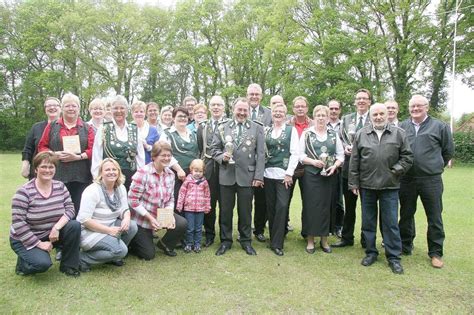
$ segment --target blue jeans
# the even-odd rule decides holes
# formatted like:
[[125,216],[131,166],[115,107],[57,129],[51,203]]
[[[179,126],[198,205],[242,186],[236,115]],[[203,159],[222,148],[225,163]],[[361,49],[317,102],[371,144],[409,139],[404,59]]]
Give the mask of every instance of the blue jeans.
[[184,211],[184,215],[187,221],[186,238],[186,246],[192,246],[199,247],[201,246],[202,232],[202,228],[204,217],[204,212],[192,212]]
[[[134,220],[130,220],[129,231],[122,233],[120,238],[115,237],[110,235],[106,235],[90,249],[86,251],[82,251],[80,254],[81,263],[88,265],[96,265],[118,260],[124,258],[128,252],[128,245],[137,232],[137,225]],[[115,226],[120,226],[122,220],[117,220]]]
[[401,252],[401,242],[400,233],[398,225],[398,189],[373,190],[369,189],[361,189],[362,213],[362,232],[366,242],[366,255],[378,256],[378,252],[376,245],[377,219],[378,207],[380,207],[381,222],[382,222],[383,239],[385,246],[385,254],[388,261],[400,260]]

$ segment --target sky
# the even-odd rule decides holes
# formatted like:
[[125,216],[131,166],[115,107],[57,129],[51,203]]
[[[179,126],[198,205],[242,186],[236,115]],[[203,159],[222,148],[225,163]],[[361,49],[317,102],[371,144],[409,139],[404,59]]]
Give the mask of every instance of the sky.
[[[474,90],[460,80],[460,78],[456,78],[453,90],[452,85],[452,74],[449,74],[448,79],[450,81],[450,85],[448,91],[448,98],[447,109],[449,113],[453,112],[453,115],[456,119],[462,116],[463,113],[469,113],[474,112]],[[134,2],[139,4],[143,4],[156,5],[165,8],[174,7],[177,1],[171,0],[131,0]],[[434,0],[432,4],[433,8],[437,4],[438,0]],[[454,99],[454,108],[453,105],[453,97]]]

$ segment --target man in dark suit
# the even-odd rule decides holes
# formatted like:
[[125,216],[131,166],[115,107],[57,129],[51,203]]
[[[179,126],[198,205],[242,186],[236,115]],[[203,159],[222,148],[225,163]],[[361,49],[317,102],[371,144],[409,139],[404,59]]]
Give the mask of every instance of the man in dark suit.
[[[254,121],[260,122],[265,127],[270,126],[272,121],[271,116],[271,110],[265,107],[260,105],[263,95],[260,85],[253,83],[248,86],[247,91],[247,98],[250,104],[250,118]],[[265,225],[267,220],[266,213],[266,205],[264,189],[262,188],[254,188],[254,232],[255,238],[260,242],[265,242],[266,240],[264,233]]]
[[[352,192],[348,187],[348,172],[350,159],[352,151],[352,142],[355,137],[355,134],[363,127],[370,124],[370,120],[368,116],[368,111],[372,101],[371,92],[365,89],[361,89],[357,91],[355,99],[356,112],[345,115],[342,119],[342,123],[340,129],[340,136],[343,143],[345,158],[344,164],[342,168],[343,194],[344,196],[345,210],[341,240],[331,246],[336,247],[354,246],[354,229],[356,217],[356,208],[358,196],[352,193]],[[363,243],[362,238],[360,243]]]
[[240,242],[242,247],[248,255],[257,255],[251,244],[251,217],[253,187],[263,187],[263,177],[265,164],[264,149],[264,129],[260,124],[249,119],[250,104],[246,98],[238,98],[233,104],[233,119],[220,124],[214,135],[211,150],[213,159],[219,164],[219,177],[221,198],[226,201],[220,207],[219,221],[221,245],[216,252],[218,256],[222,255],[231,248],[233,240],[232,235],[232,227],[233,211],[237,194],[238,229],[240,236]]
[[211,115],[210,119],[200,123],[200,124],[197,130],[197,138],[199,149],[202,154],[201,159],[203,159],[206,165],[205,172],[205,176],[209,184],[211,200],[211,211],[204,216],[205,242],[204,246],[209,247],[214,243],[215,235],[216,209],[217,203],[218,201],[221,208],[219,177],[219,166],[216,161],[212,159],[211,148],[213,137],[218,125],[228,120],[224,116],[225,106],[224,99],[220,96],[216,95],[211,98],[209,102],[209,110]]

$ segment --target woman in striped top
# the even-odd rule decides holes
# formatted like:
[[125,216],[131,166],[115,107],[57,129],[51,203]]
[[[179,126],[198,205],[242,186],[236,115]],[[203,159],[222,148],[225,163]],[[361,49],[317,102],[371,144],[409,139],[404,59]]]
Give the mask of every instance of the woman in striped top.
[[19,188],[12,200],[12,223],[10,231],[10,241],[11,247],[18,256],[16,268],[16,274],[23,275],[45,272],[51,267],[52,263],[49,252],[57,245],[62,245],[62,257],[59,270],[67,275],[76,277],[80,275],[78,268],[79,260],[80,224],[74,220],[75,214],[74,207],[67,189],[62,182],[53,180],[58,162],[57,158],[53,152],[48,151],[37,154],[33,161],[36,177]]
[[137,226],[135,221],[130,220],[130,213],[127,198],[127,193],[124,185],[125,177],[122,173],[118,162],[110,158],[105,158],[99,166],[99,174],[95,181],[84,190],[81,201],[81,206],[78,214],[77,219],[82,225],[81,240],[80,269],[84,272],[90,270],[90,266],[105,263],[110,263],[117,266],[121,266],[125,263],[122,260],[128,252],[128,245],[135,235],[137,231]]

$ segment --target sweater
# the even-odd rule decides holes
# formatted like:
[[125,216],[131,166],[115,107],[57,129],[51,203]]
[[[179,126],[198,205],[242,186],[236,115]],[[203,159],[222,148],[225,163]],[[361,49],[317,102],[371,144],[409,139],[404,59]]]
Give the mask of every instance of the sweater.
[[190,212],[210,212],[211,207],[210,204],[210,192],[207,180],[204,177],[198,180],[194,179],[190,173],[186,178],[180,189],[179,193],[178,198],[176,209],[181,212],[182,210]]

